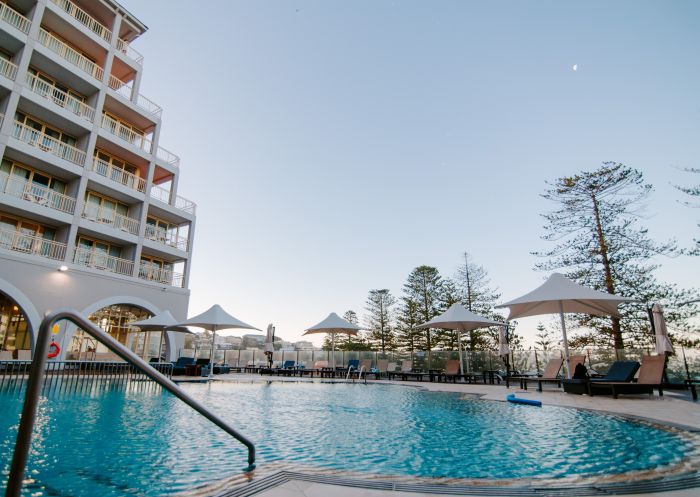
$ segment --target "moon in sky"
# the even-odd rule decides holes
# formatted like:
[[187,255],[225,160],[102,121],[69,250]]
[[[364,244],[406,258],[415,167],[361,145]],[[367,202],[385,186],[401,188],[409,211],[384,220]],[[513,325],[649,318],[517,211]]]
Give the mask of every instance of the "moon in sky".
[[577,71],[578,67],[577,63],[576,65],[575,63],[572,67],[572,69],[575,73]]

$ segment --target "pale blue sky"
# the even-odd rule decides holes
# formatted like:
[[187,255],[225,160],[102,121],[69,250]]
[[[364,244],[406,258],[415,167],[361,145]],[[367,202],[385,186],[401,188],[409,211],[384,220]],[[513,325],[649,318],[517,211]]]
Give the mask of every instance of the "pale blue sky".
[[[182,157],[180,194],[198,203],[191,290],[190,316],[217,302],[241,319],[262,328],[274,321],[279,335],[292,341],[330,312],[362,311],[369,288],[389,288],[398,296],[408,273],[420,264],[436,265],[444,275],[453,275],[464,249],[487,268],[506,300],[539,286],[544,274],[533,271],[531,251],[544,248],[539,214],[550,207],[540,196],[548,179],[597,167],[603,161],[621,161],[642,171],[656,189],[648,204],[646,224],[654,238],[676,237],[687,246],[698,235],[700,212],[678,204],[684,198],[670,183],[698,183],[699,178],[678,169],[700,166],[700,3],[692,1],[543,2],[504,1],[242,1],[122,0],[123,4],[151,29],[132,45],[145,55],[142,93],[164,107],[161,144]],[[698,283],[699,259],[663,260],[662,278],[688,287]],[[537,319],[522,321],[521,332],[530,337]]]

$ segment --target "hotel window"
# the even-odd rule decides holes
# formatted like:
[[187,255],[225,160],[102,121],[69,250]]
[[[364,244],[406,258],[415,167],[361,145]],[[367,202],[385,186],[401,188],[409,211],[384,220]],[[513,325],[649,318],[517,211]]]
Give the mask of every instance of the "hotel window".
[[66,188],[66,183],[42,172],[37,171],[24,165],[4,158],[0,164],[0,178],[5,178],[9,179],[5,191],[15,196],[36,202],[41,204],[45,204],[51,201],[51,191],[56,192],[61,194],[65,194]]
[[77,249],[75,258],[75,262],[82,265],[104,269],[116,270],[120,267],[119,263],[114,258],[121,258],[122,248],[118,246],[113,245],[108,242],[92,239],[80,236],[77,243]]
[[[15,120],[24,125],[35,130],[39,133],[46,135],[70,146],[75,146],[77,142],[76,138],[46,124],[36,119],[18,111],[15,115]],[[45,140],[39,144],[41,148],[53,148],[50,140]]]
[[[98,163],[98,168],[101,168],[99,172],[113,180],[133,187],[135,186],[129,183],[133,183],[133,177],[121,173],[125,172],[138,177],[140,171],[136,166],[129,163],[102,150],[96,148],[94,155],[102,163]],[[108,169],[110,165],[111,173],[108,174]]]
[[171,284],[174,266],[173,263],[154,257],[146,255],[142,255],[139,271],[139,277],[143,279],[157,281],[163,283]]
[[113,199],[91,192],[86,192],[86,202],[83,216],[92,220],[104,223],[114,223],[117,214],[128,218],[128,206]]
[[20,252],[31,253],[38,253],[46,255],[50,249],[49,245],[43,241],[53,241],[55,237],[55,229],[43,226],[31,221],[24,220],[6,215],[0,215],[0,247]]
[[[77,114],[81,113],[79,102],[85,103],[86,99],[84,96],[61,84],[54,79],[42,72],[30,67],[28,71],[36,78],[28,78],[29,85],[33,91],[47,98],[51,98],[53,102],[60,106],[68,109]],[[66,94],[70,95],[74,99],[67,99]]]
[[122,139],[140,147],[143,146],[146,135],[144,131],[108,112],[103,111],[103,123],[108,125],[108,129]]

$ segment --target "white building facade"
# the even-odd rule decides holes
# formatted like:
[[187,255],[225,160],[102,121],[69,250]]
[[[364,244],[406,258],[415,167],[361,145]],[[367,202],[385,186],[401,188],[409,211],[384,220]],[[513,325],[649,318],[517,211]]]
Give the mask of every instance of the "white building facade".
[[[140,333],[127,324],[168,309],[178,319],[186,319],[189,296],[188,284],[195,223],[195,204],[178,195],[179,158],[160,144],[162,109],[139,92],[144,58],[129,44],[148,29],[116,2],[109,0],[15,0],[9,4],[0,2],[0,207],[0,352],[15,357],[32,349],[42,315],[48,310],[67,307],[81,311],[99,326],[146,359],[159,356],[170,359],[182,345],[181,335],[168,333],[161,342],[160,333]],[[54,338],[62,349],[57,359],[111,359],[106,349],[75,328],[63,324]]]

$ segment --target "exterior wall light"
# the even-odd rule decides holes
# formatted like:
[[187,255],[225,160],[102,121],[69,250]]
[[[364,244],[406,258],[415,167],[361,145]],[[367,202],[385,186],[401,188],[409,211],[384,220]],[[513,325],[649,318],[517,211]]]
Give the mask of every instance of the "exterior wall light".
[[58,271],[63,272],[67,271],[68,269],[69,268],[65,265],[63,265],[58,268]]

